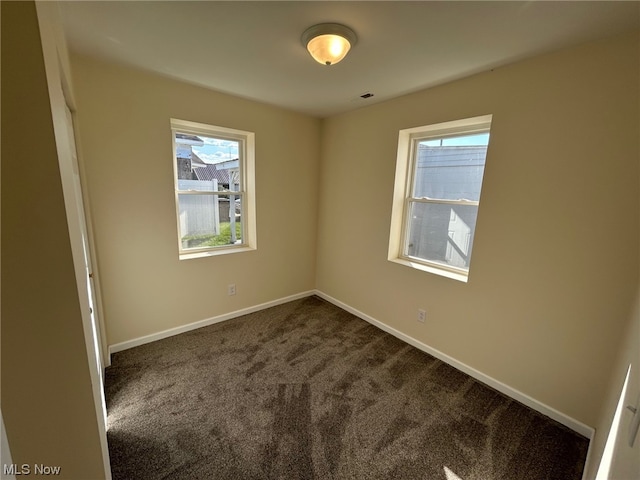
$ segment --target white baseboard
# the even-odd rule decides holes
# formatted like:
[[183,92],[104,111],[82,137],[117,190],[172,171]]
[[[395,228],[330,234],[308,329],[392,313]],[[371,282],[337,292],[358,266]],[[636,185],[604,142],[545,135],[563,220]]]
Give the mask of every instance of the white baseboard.
[[444,353],[421,342],[338,300],[320,291],[316,290],[314,294],[368,322],[403,341],[465,373],[484,384],[533,409],[569,428],[591,440],[594,434],[594,429],[531,397],[451,357]]
[[316,291],[307,291],[296,294],[232,312],[202,320],[178,327],[169,329],[109,346],[109,356],[114,353],[166,338],[224,321],[286,303],[313,295]]
[[461,362],[438,350],[413,338],[358,310],[318,290],[313,290],[300,293],[236,311],[184,325],[109,346],[109,355],[114,353],[193,330],[279,305],[313,295],[317,296],[347,311],[403,341],[463,372],[494,389],[560,423],[591,440],[594,435],[594,429],[531,397]]

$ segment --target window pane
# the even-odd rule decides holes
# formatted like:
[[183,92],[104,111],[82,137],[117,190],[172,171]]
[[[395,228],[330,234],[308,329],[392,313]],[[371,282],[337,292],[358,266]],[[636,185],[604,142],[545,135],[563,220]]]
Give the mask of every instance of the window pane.
[[468,268],[470,260],[478,208],[477,206],[411,202],[410,207],[409,236],[407,244],[407,255],[421,259],[461,268]]
[[240,186],[239,157],[240,141],[176,132],[174,135],[176,150],[175,154],[178,185],[178,190],[197,191],[238,191]]
[[475,201],[479,201],[487,149],[489,133],[418,141],[416,145],[416,159],[414,185],[412,196],[416,198],[425,198],[455,200],[465,199]]
[[233,195],[179,194],[179,220],[182,249],[189,249],[242,244],[241,195]]

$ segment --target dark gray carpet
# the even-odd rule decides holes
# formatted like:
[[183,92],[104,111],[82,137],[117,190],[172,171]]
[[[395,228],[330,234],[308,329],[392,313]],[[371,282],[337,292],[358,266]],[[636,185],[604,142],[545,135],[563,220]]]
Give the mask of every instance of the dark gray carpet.
[[581,479],[589,440],[489,388],[453,368],[315,296],[300,300],[115,354],[106,374],[109,448],[114,479],[425,479],[460,480]]

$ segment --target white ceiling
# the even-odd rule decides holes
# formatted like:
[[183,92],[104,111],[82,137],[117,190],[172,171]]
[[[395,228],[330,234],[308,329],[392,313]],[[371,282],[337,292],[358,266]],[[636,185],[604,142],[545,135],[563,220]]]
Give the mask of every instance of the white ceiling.
[[[600,1],[565,2],[517,1],[466,1],[359,1],[353,2],[331,1],[198,1],[108,1],[104,2],[61,2],[61,11],[70,50],[134,66],[212,89],[322,117],[356,108],[460,78],[542,53],[640,27],[640,2]],[[358,34],[358,43],[340,64],[327,67],[314,62],[300,42],[301,33],[310,26],[322,22],[344,23]],[[358,96],[369,91],[375,95],[365,101]]]

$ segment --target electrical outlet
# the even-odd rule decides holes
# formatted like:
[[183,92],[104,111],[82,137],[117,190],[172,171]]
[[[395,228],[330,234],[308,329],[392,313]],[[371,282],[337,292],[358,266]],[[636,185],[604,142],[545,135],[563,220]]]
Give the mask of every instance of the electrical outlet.
[[418,311],[417,320],[422,323],[425,323],[426,319],[426,311],[422,309],[419,309]]
[[228,295],[231,296],[236,294],[236,285],[234,284],[229,284],[228,287]]

